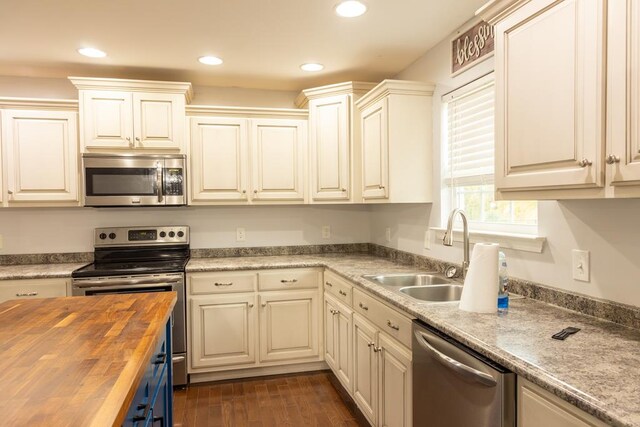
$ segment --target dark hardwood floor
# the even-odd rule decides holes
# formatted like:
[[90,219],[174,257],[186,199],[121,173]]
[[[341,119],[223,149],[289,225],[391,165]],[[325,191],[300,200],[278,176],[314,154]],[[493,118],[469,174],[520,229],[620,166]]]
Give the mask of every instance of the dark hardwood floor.
[[174,394],[174,426],[253,426],[257,427],[266,426],[368,426],[366,422],[348,402],[343,401],[338,391],[333,385],[330,371],[321,371],[308,373],[256,378],[211,383],[195,384],[184,390],[176,390]]

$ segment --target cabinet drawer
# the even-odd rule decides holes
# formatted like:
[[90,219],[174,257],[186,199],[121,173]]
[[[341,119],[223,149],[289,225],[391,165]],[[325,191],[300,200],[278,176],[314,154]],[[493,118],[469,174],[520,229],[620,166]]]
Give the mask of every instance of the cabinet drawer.
[[67,295],[67,279],[38,279],[34,280],[16,280],[0,281],[0,302],[15,299],[43,298],[54,297],[63,297]]
[[258,275],[254,272],[244,272],[231,272],[199,273],[188,275],[189,291],[189,295],[245,292],[250,292],[256,289]]
[[325,271],[324,278],[324,288],[326,293],[330,294],[340,301],[351,307],[352,301],[352,291],[353,287],[346,281],[335,274],[329,271]]
[[411,348],[411,336],[412,324],[409,318],[390,307],[357,289],[353,289],[353,309],[371,321],[383,331],[396,339],[409,348]]
[[276,270],[259,272],[259,290],[286,290],[293,289],[318,288],[321,278],[321,269],[284,269],[282,270]]

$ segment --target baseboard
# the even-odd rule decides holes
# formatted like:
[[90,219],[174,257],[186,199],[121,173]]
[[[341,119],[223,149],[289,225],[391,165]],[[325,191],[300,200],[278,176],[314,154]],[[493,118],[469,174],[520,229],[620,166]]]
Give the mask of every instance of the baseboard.
[[329,368],[325,361],[312,362],[299,364],[264,367],[248,368],[217,372],[199,373],[192,373],[189,377],[189,383],[197,383],[215,381],[256,377],[312,371],[327,370]]

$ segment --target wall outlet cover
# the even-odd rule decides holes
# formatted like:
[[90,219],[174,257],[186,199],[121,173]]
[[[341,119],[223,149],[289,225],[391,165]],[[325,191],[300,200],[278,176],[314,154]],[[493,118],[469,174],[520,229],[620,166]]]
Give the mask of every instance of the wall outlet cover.
[[590,260],[589,251],[583,250],[574,249],[572,252],[572,271],[573,279],[579,281],[590,282]]
[[331,236],[331,230],[330,226],[326,225],[322,227],[322,238],[325,239],[329,239]]
[[391,242],[391,228],[389,227],[388,226],[385,230],[385,241],[387,242]]
[[236,241],[245,241],[246,239],[246,235],[245,228],[238,227],[236,230]]

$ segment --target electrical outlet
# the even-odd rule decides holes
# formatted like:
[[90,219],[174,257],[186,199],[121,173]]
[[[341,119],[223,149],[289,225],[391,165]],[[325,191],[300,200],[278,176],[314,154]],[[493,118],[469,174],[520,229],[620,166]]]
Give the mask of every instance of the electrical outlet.
[[3,247],[3,239],[1,234],[0,236],[0,249],[4,248]]
[[385,230],[385,238],[386,242],[391,242],[391,228],[387,227]]
[[580,281],[589,282],[590,280],[590,262],[589,251],[584,250],[580,250],[574,249],[572,252],[572,265],[573,279]]
[[330,239],[331,235],[331,230],[330,226],[326,225],[322,227],[322,238],[325,239]]
[[245,241],[246,239],[246,235],[245,228],[240,228],[240,227],[236,229],[236,241]]

